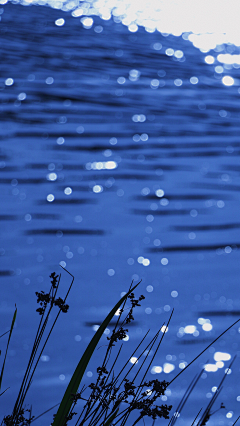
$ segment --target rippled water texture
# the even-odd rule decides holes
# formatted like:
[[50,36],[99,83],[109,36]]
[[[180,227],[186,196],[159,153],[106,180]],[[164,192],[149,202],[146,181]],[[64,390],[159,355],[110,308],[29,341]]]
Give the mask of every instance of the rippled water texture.
[[[0,244],[1,306],[1,335],[9,329],[16,302],[18,310],[17,325],[13,332],[1,391],[10,386],[1,398],[1,416],[9,414],[16,397],[28,359],[39,321],[35,291],[49,291],[50,272],[63,273],[59,296],[64,298],[71,278],[59,266],[59,262],[76,277],[68,299],[69,313],[61,315],[41,360],[26,403],[33,403],[33,415],[38,415],[60,401],[77,363],[96,327],[132,281],[142,280],[139,292],[145,294],[146,299],[135,315],[137,326],[129,330],[130,340],[125,344],[130,352],[149,327],[153,333],[167,320],[174,307],[174,315],[158,356],[154,361],[151,377],[169,381],[188,363],[226,328],[240,317],[239,274],[240,221],[239,216],[240,162],[238,68],[232,68],[230,74],[236,83],[229,87],[222,83],[222,78],[229,75],[229,67],[217,74],[214,64],[206,63],[204,54],[183,38],[146,32],[142,27],[134,34],[120,23],[94,17],[94,24],[88,29],[69,13],[44,7],[2,4],[0,28],[1,52],[0,100],[1,122],[0,133],[1,237]],[[206,406],[229,361],[224,361],[239,353],[238,324],[212,347],[172,385],[167,401],[176,409],[180,396],[203,363],[208,362],[216,372],[207,372],[201,380],[189,406],[178,420],[179,426],[193,419],[202,406]],[[237,357],[216,408],[224,401],[226,409],[219,412],[218,425],[231,426],[239,414],[239,357]],[[93,361],[85,377],[87,383],[96,379],[96,365]],[[51,424],[53,411],[36,422],[36,426]],[[0,340],[3,354],[7,340],[7,334]],[[65,19],[65,25],[55,25],[59,19]],[[103,353],[104,347],[97,352],[98,362]],[[216,352],[224,352],[222,359],[216,356]]]

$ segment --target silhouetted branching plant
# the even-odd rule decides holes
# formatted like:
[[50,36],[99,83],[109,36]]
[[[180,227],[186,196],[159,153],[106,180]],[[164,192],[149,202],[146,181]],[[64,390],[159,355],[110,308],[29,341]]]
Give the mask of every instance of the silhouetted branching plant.
[[[56,297],[61,278],[54,272],[50,275],[51,281],[51,287],[48,294],[36,292],[37,301],[40,305],[37,311],[41,317],[40,322],[28,364],[12,414],[4,417],[1,426],[26,426],[31,424],[46,413],[59,405],[57,413],[53,415],[51,426],[68,426],[68,422],[77,414],[74,410],[78,401],[82,401],[83,407],[74,426],[100,426],[123,425],[134,426],[142,420],[145,426],[145,418],[151,418],[153,426],[158,418],[168,419],[173,405],[159,404],[158,400],[164,395],[166,390],[173,381],[181,374],[203,353],[227,331],[236,324],[239,320],[233,324],[219,336],[180,372],[174,378],[171,382],[155,380],[147,380],[146,377],[162,342],[173,314],[173,309],[167,324],[163,323],[148,345],[142,347],[150,330],[145,335],[134,351],[122,366],[118,366],[123,345],[117,350],[115,346],[126,339],[128,330],[126,327],[134,320],[133,311],[145,297],[135,298],[134,291],[141,282],[133,286],[133,281],[128,291],[119,301],[107,316],[93,337],[80,360],[71,378],[61,402],[43,413],[37,417],[32,416],[32,405],[30,410],[23,408],[23,404],[32,382],[35,371],[43,351],[61,312],[67,313],[69,306],[65,303],[74,281],[73,275],[65,269],[64,270],[72,277],[72,281],[64,300]],[[119,314],[116,323],[108,340],[107,348],[101,365],[97,367],[97,378],[95,382],[78,390],[87,366],[104,332],[112,318],[115,314]],[[194,420],[191,426],[205,426],[209,420],[217,411],[211,411],[213,405],[222,390],[222,385],[227,373],[227,370],[216,391],[199,420],[201,409]],[[174,414],[167,426],[174,426],[182,410],[203,372],[204,368],[190,384]],[[34,366],[34,360],[36,356],[53,306],[58,307],[59,311]],[[16,307],[9,334],[6,352],[0,378],[0,390],[2,381],[7,352],[17,313]],[[151,360],[145,355],[149,352],[153,353]],[[219,409],[226,409],[222,402]],[[29,412],[28,418],[24,417],[25,412]],[[235,356],[230,365],[229,370],[235,360]],[[1,397],[9,388],[0,394]],[[130,306],[125,305],[129,302]],[[129,377],[131,372],[131,381]]]
[[[92,391],[87,399],[82,396],[86,388],[84,388],[78,393],[72,396],[73,406],[71,411],[66,419],[66,422],[71,419],[76,413],[72,411],[78,399],[86,400],[86,402],[76,424],[82,425],[87,423],[89,426],[98,425],[106,425],[109,421],[114,419],[114,424],[125,425],[131,413],[138,411],[139,413],[137,418],[131,425],[137,424],[140,420],[146,416],[150,417],[154,420],[159,417],[169,418],[169,412],[173,406],[163,405],[159,406],[155,404],[156,400],[164,393],[168,385],[166,381],[161,382],[157,380],[146,381],[145,378],[153,361],[161,343],[164,333],[161,333],[161,340],[157,343],[161,330],[160,328],[149,344],[142,350],[136,361],[140,362],[146,350],[152,351],[155,345],[156,347],[151,361],[148,365],[142,378],[138,386],[136,381],[139,374],[146,362],[147,358],[143,360],[133,379],[129,380],[127,377],[134,367],[135,363],[133,362],[132,366],[128,368],[129,362],[133,357],[144,341],[148,331],[138,346],[116,376],[115,373],[116,364],[122,349],[122,344],[110,368],[108,367],[114,347],[117,342],[126,339],[128,330],[125,326],[134,320],[133,314],[133,310],[136,306],[140,306],[139,302],[145,297],[140,295],[139,299],[135,299],[134,293],[131,292],[119,312],[119,317],[110,337],[106,337],[109,341],[102,365],[97,368],[98,377],[95,383],[91,383],[88,387]],[[128,313],[123,321],[120,320],[124,312],[127,299],[129,299],[131,306]],[[127,408],[120,412],[120,404],[126,404]],[[125,374],[126,369],[128,370]]]

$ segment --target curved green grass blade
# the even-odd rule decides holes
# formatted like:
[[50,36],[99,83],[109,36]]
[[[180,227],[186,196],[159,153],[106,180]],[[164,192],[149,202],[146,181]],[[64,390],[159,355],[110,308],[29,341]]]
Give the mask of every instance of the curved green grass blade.
[[11,326],[8,340],[5,356],[2,368],[0,379],[0,390],[1,388],[1,387],[3,375],[5,364],[8,348],[10,341],[14,325],[16,318],[17,312],[17,308],[15,303],[16,310],[15,308],[15,311],[13,317]]
[[111,426],[112,422],[118,413],[119,409],[119,407],[109,418],[110,419],[107,419],[106,424],[105,422],[103,426]]
[[84,373],[92,355],[100,339],[106,328],[116,312],[120,307],[124,301],[134,290],[140,283],[138,283],[121,298],[108,315],[103,322],[93,337],[83,355],[78,364],[66,390],[56,415],[52,424],[52,426],[65,426],[66,422],[65,417],[68,416],[70,410],[73,402],[70,399],[72,394],[76,394],[78,389]]

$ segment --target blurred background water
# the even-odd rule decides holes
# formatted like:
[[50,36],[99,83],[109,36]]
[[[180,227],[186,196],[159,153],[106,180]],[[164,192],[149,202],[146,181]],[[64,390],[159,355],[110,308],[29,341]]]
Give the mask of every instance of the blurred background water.
[[[9,330],[16,302],[18,311],[8,354],[1,392],[10,387],[1,397],[0,416],[10,414],[21,384],[39,322],[35,291],[49,292],[51,272],[62,275],[58,296],[64,298],[71,281],[59,264],[76,277],[67,301],[70,306],[68,314],[61,314],[41,359],[25,403],[33,405],[33,415],[37,416],[60,401],[79,360],[97,327],[130,284],[142,280],[137,293],[147,297],[135,315],[136,327],[129,327],[129,341],[124,344],[124,353],[130,354],[149,327],[152,336],[162,324],[167,322],[173,307],[175,313],[148,377],[170,381],[224,330],[240,317],[239,278],[239,194],[240,184],[239,95],[239,29],[234,18],[238,16],[238,4],[206,2],[154,2],[148,3],[100,2],[8,2],[1,0],[0,45],[1,58],[0,73],[0,143],[1,227],[0,252],[1,298],[0,302],[1,334]],[[205,372],[177,424],[191,424],[199,409],[207,405],[232,357],[238,355],[215,408],[223,401],[226,406],[207,423],[231,426],[239,415],[239,325],[235,325],[172,384],[162,403],[173,404],[173,413],[192,378],[206,364]],[[86,385],[95,380],[97,367],[104,353],[104,346],[89,365],[84,378]],[[50,425],[55,409],[35,421],[35,426]],[[8,334],[1,338],[1,350],[4,355]],[[167,420],[158,420],[156,424],[167,424]]]

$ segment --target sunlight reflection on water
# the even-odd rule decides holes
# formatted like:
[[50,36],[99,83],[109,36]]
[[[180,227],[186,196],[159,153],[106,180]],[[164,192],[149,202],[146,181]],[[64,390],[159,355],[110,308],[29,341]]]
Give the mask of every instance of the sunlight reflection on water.
[[[208,1],[196,0],[192,1],[188,0],[171,0],[166,1],[162,0],[150,0],[147,2],[140,2],[136,0],[89,0],[85,1],[73,0],[14,0],[14,4],[20,3],[25,6],[35,4],[42,5],[46,5],[65,12],[71,12],[73,17],[79,18],[84,28],[90,29],[94,23],[94,18],[89,16],[98,16],[106,21],[112,18],[117,23],[121,23],[127,27],[131,33],[137,32],[139,27],[144,27],[147,32],[152,33],[157,31],[166,37],[170,34],[176,36],[181,36],[185,40],[189,40],[197,48],[204,52],[208,52],[213,49],[220,53],[223,49],[223,45],[228,45],[228,50],[226,54],[219,53],[216,60],[221,63],[235,65],[236,68],[240,67],[240,55],[238,51],[240,47],[240,35],[238,17],[240,10],[240,3],[233,0],[227,2],[214,0]],[[184,53],[178,50],[174,53],[174,49],[167,49],[179,59],[183,57]],[[64,18],[59,18],[55,21],[55,25],[60,27],[65,24]],[[163,49],[161,43],[155,43],[154,49],[159,50]],[[0,5],[5,5],[9,0],[0,0]],[[99,26],[95,28],[96,32],[101,32],[103,27]]]

